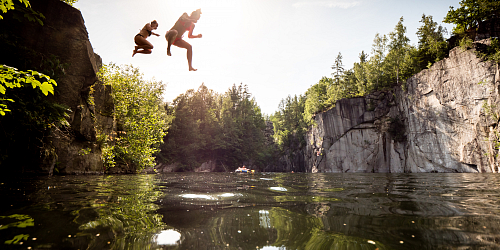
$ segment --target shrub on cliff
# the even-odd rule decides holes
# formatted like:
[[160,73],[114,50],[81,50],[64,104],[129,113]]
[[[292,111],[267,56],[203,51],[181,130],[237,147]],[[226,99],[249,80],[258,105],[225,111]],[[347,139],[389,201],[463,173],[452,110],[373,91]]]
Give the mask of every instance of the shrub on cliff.
[[154,166],[154,155],[159,149],[160,143],[162,143],[166,127],[166,115],[161,106],[164,87],[161,81],[160,82],[144,80],[142,75],[137,68],[128,65],[119,67],[113,64],[108,65],[104,65],[99,73],[99,77],[104,83],[112,86],[113,91],[112,95],[115,107],[115,117],[118,129],[118,137],[103,140],[103,160],[107,167],[112,167],[116,164],[131,166],[138,170],[147,167]]

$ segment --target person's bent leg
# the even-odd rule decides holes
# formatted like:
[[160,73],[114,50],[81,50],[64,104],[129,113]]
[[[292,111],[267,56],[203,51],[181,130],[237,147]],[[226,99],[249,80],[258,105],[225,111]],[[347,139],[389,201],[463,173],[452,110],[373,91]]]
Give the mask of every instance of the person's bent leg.
[[137,45],[135,48],[133,56],[135,53],[150,54],[151,54],[152,50],[154,47],[151,43],[141,36],[136,36],[135,39],[135,41]]
[[192,66],[192,54],[193,54],[192,50],[192,46],[184,40],[181,39],[177,41],[173,44],[176,46],[187,49],[187,58],[189,69],[189,71],[195,71],[198,69],[194,69]]
[[171,54],[170,50],[171,46],[175,41],[176,37],[177,39],[178,31],[176,30],[169,30],[166,34],[165,36],[168,43],[167,51],[167,55],[170,56],[171,56]]

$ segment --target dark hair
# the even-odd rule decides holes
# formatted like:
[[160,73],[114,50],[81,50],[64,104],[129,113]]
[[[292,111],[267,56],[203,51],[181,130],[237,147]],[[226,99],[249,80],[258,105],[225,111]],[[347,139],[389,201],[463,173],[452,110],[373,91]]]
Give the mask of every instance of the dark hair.
[[154,24],[158,25],[157,21],[155,20],[154,20],[150,23],[152,24]]

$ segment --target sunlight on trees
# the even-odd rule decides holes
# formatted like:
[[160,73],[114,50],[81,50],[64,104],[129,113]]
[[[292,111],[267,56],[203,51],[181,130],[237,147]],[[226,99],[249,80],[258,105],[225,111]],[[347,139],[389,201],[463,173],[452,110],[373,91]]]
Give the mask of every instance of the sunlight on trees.
[[[307,115],[311,115],[312,111],[305,111],[306,97],[301,95],[293,97],[289,96],[281,101],[279,106],[279,110],[274,113],[269,119],[273,122],[274,130],[274,140],[282,154],[295,149],[305,146],[305,136],[307,129],[306,119]],[[311,92],[310,94],[319,94]],[[322,91],[317,89],[315,90]]]
[[103,161],[107,167],[112,167],[116,164],[121,164],[134,167],[135,169],[139,170],[145,167],[151,167],[155,165],[155,159],[154,154],[159,151],[159,147],[163,140],[167,123],[167,117],[162,107],[162,97],[164,89],[162,82],[150,81],[144,80],[141,72],[136,68],[130,65],[118,66],[112,64],[108,65],[104,65],[99,73],[100,78],[104,84],[111,85],[113,90],[112,96],[114,101],[115,109],[115,117],[118,129],[118,137],[113,140],[106,139],[103,146]]
[[183,170],[189,170],[200,166],[204,161],[217,160],[217,164],[226,170],[232,170],[244,164],[252,165],[263,168],[266,163],[267,152],[263,133],[265,126],[265,122],[260,110],[246,85],[234,85],[223,94],[219,94],[209,89],[203,83],[196,91],[192,89],[177,97],[167,108],[168,112],[175,116],[169,129],[161,152],[158,157],[160,162],[181,164]]

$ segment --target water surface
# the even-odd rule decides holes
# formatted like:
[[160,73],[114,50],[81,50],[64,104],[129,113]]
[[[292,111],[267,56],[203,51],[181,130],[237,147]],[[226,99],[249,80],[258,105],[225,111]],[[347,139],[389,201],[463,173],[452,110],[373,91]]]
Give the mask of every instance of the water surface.
[[161,175],[79,176],[27,177],[19,179],[2,179],[0,185],[0,249],[287,249],[500,249],[500,176],[494,174],[294,174],[173,173]]

